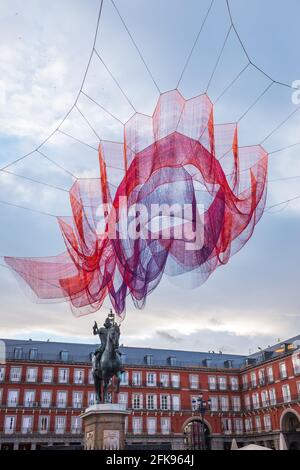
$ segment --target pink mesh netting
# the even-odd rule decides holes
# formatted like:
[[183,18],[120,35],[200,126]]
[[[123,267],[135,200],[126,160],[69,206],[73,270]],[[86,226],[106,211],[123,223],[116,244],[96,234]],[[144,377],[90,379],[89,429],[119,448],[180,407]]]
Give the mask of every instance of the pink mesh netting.
[[[177,90],[160,95],[153,117],[137,113],[124,125],[124,144],[102,141],[99,146],[100,179],[78,179],[70,190],[71,217],[57,217],[67,250],[58,256],[43,258],[5,258],[6,263],[25,281],[40,299],[69,301],[75,314],[86,314],[99,309],[108,296],[117,314],[121,316],[125,312],[127,294],[131,296],[136,306],[142,307],[149,293],[155,289],[164,274],[175,276],[189,273],[194,286],[200,286],[219,265],[225,264],[249,239],[264,210],[266,195],[268,156],[262,146],[238,147],[238,132],[236,124],[214,125],[213,105],[206,94],[186,101]],[[165,218],[163,210],[153,213],[153,208],[163,204],[172,209],[170,217]],[[201,231],[201,243],[197,245],[191,235],[196,234]],[[188,213],[182,211],[183,206],[189,208]],[[135,236],[130,236],[132,226]],[[143,207],[143,217],[139,207]]]

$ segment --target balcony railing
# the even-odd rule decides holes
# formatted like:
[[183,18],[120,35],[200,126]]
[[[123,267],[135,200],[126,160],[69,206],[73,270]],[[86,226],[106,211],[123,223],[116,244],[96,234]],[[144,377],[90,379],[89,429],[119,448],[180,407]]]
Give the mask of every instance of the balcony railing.
[[32,428],[29,428],[25,427],[21,429],[21,433],[24,434],[32,434]]
[[8,400],[7,402],[7,406],[10,407],[15,407],[19,404],[18,403],[17,399],[12,399],[14,400]]
[[73,407],[74,409],[83,408],[83,403],[81,402],[73,402]]
[[253,404],[249,405],[243,409],[244,412],[253,411],[260,409],[268,408],[294,402],[300,402],[300,393],[298,394],[292,395],[284,397],[285,396],[278,396],[276,400],[272,399],[259,403],[258,407],[254,406]]
[[[43,440],[43,441],[48,438],[53,438],[53,434],[56,430],[52,430],[46,429],[48,430],[43,430],[33,431],[30,435],[30,439],[34,438],[39,438]],[[25,440],[25,434],[20,431],[16,431],[15,429],[11,430],[9,428],[5,428],[3,432],[1,430],[0,433],[0,437],[11,436],[12,436],[13,439],[15,436],[24,437]],[[75,434],[79,436],[83,436],[83,432],[81,431],[77,433],[71,431],[65,431],[61,433],[57,434],[63,436],[66,438],[72,438]]]
[[15,432],[15,428],[5,427],[4,430],[4,434],[14,434]]

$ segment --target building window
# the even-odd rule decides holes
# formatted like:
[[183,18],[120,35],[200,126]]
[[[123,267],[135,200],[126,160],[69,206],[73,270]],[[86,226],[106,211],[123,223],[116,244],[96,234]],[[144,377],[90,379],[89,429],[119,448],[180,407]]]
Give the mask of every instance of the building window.
[[268,383],[272,383],[274,382],[274,378],[273,369],[271,366],[267,368],[267,371]]
[[67,391],[60,391],[58,392],[57,393],[57,407],[60,408],[65,408],[67,405]]
[[52,383],[53,379],[53,368],[43,368],[43,379],[42,377],[43,383]]
[[13,382],[20,382],[21,380],[21,375],[22,371],[21,367],[11,367],[10,372],[10,381]]
[[252,409],[251,408],[251,404],[250,397],[251,396],[247,395],[244,397],[245,407],[248,410]]
[[245,421],[245,431],[248,432],[252,432],[252,419],[250,418],[246,418]]
[[49,429],[50,417],[48,416],[40,416],[39,419],[39,428],[38,428],[40,433],[47,433]]
[[160,406],[161,410],[169,410],[170,408],[170,395],[161,395],[160,398]]
[[132,396],[132,408],[135,409],[142,409],[143,407],[143,395],[141,394],[134,393]]
[[229,410],[229,397],[227,396],[221,396],[220,398],[221,410],[225,412],[228,412]]
[[238,412],[241,411],[241,401],[239,396],[233,396],[232,399],[232,404],[233,410],[234,412]]
[[156,434],[156,422],[157,422],[156,418],[152,417],[148,417],[150,418],[147,418],[147,433],[152,435],[155,434]]
[[16,347],[14,350],[14,359],[22,359],[23,353],[23,348],[19,347]]
[[160,376],[160,385],[163,387],[168,387],[169,385],[169,374],[163,373],[161,373]]
[[291,400],[290,388],[289,385],[283,385],[282,387],[282,391],[283,399],[284,403],[290,402]]
[[256,387],[257,385],[257,379],[256,374],[257,373],[253,372],[250,374],[251,380],[251,387]]
[[71,421],[71,433],[74,434],[79,434],[81,433],[82,425],[82,421],[80,417],[78,416],[72,416]]
[[148,394],[146,398],[147,402],[146,405],[148,410],[153,410],[157,409],[157,396],[153,394]]
[[119,393],[118,396],[118,403],[124,407],[126,409],[128,405],[128,394],[126,393]]
[[271,419],[270,415],[264,415],[264,425],[266,432],[271,431],[272,428],[271,423]]
[[194,411],[195,411],[197,404],[196,406],[197,402],[198,396],[190,396],[191,406],[191,410]]
[[218,376],[219,389],[222,390],[226,390],[227,386],[227,381],[226,377],[221,377],[223,376],[219,377]]
[[43,390],[41,393],[41,407],[44,408],[49,408],[51,405],[52,393],[51,391],[47,391]]
[[230,378],[231,386],[231,390],[234,391],[238,391],[239,389],[238,377],[232,377]]
[[255,418],[255,422],[256,430],[257,432],[261,432],[261,420],[260,416],[256,416]]
[[38,349],[34,348],[33,348],[29,350],[29,359],[32,360],[36,360],[38,357]]
[[96,393],[94,392],[88,392],[88,406],[93,406],[96,402]]
[[128,377],[128,373],[129,372],[125,371],[121,373],[121,380],[120,385],[128,385],[128,381],[129,381]]
[[232,432],[232,423],[231,419],[225,418],[223,418],[222,421],[222,427],[224,434],[231,434]]
[[176,356],[170,356],[167,360],[167,362],[170,366],[175,367],[177,364],[177,360]]
[[77,384],[83,384],[84,382],[84,370],[82,369],[75,369],[74,372],[74,383]]
[[144,359],[145,360],[145,364],[150,365],[154,364],[153,363],[153,356],[151,355],[146,355]]
[[243,420],[239,418],[235,419],[234,420],[234,429],[237,434],[242,434],[243,432]]
[[265,390],[261,392],[262,407],[268,407],[269,405],[269,397],[268,392],[269,391]]
[[247,390],[248,388],[248,375],[244,375],[242,376],[243,390]]
[[147,386],[156,386],[156,373],[150,372],[148,372],[147,375]]
[[16,407],[18,404],[19,390],[8,390],[7,401],[7,406],[10,407]]
[[209,409],[213,412],[214,412],[218,411],[218,397],[216,396],[210,396],[211,404],[211,408]]
[[172,395],[172,407],[173,411],[180,411],[180,395]]
[[134,417],[132,418],[133,434],[141,434],[142,432],[142,418],[140,417]]
[[270,388],[272,389],[269,389],[269,393],[270,405],[276,405],[276,393],[274,388]]
[[26,381],[29,382],[35,382],[37,381],[37,377],[38,369],[36,368],[27,368],[26,375]]
[[161,430],[162,434],[167,435],[165,434],[170,434],[171,428],[171,419],[169,418],[161,418]]
[[16,416],[7,416],[5,417],[4,430],[5,434],[13,434],[15,430],[16,426]]
[[199,387],[199,379],[198,375],[189,375],[190,388],[193,389],[198,389]]
[[5,379],[5,368],[4,366],[0,366],[0,382],[3,382]]
[[66,417],[64,416],[56,416],[55,421],[55,433],[58,434],[64,434],[65,430],[66,421]]
[[259,377],[259,384],[260,386],[264,386],[265,384],[265,371],[264,369],[260,369],[258,373]]
[[90,385],[94,384],[93,372],[92,369],[89,369],[88,376],[88,380],[89,384],[92,384]]
[[283,379],[287,378],[287,375],[286,364],[287,363],[283,362],[279,364],[280,378]]
[[83,406],[83,392],[79,391],[73,391],[73,392],[72,400],[73,408],[82,408]]
[[27,407],[32,407],[34,406],[35,398],[35,391],[33,390],[26,390],[24,393],[24,406]]
[[33,416],[23,416],[22,421],[22,426],[21,430],[22,434],[25,434],[32,433],[33,425]]
[[293,367],[295,376],[300,374],[300,353],[295,354],[295,352],[292,357]]
[[135,386],[140,386],[142,383],[142,373],[139,371],[134,371],[132,375],[132,384]]
[[216,390],[216,377],[214,376],[209,376],[208,378],[208,382],[209,390]]
[[60,360],[65,362],[69,361],[69,351],[65,350],[64,350],[60,352]]
[[256,409],[258,409],[260,406],[259,397],[258,393],[256,393],[252,395],[253,408]]
[[69,375],[69,369],[65,368],[59,368],[58,382],[61,383],[68,383]]
[[173,389],[174,388],[179,388],[180,386],[180,375],[178,374],[171,374],[171,380]]

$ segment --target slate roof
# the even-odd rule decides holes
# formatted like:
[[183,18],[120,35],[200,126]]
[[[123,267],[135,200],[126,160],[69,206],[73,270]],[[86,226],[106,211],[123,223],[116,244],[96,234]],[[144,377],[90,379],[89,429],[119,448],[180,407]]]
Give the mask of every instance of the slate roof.
[[[267,349],[251,355],[250,356],[214,353],[151,348],[133,347],[119,347],[122,354],[124,364],[129,365],[146,365],[145,358],[151,356],[151,364],[157,366],[168,366],[172,365],[181,367],[188,366],[206,366],[212,368],[218,368],[239,369],[246,365],[247,358],[251,358],[259,362],[263,359],[263,351],[269,351],[276,355],[274,351],[280,347],[283,343],[279,343]],[[90,363],[90,358],[96,347],[95,344],[70,343],[46,341],[24,340],[2,339],[6,347],[6,359],[14,359],[15,348],[22,348],[22,355],[19,359],[30,359],[30,350],[37,349],[37,360],[52,362],[85,363]],[[300,347],[300,334],[284,342],[285,343],[297,343]],[[68,358],[64,359],[61,355],[62,351],[68,351]],[[171,357],[175,358],[173,365],[170,360]]]

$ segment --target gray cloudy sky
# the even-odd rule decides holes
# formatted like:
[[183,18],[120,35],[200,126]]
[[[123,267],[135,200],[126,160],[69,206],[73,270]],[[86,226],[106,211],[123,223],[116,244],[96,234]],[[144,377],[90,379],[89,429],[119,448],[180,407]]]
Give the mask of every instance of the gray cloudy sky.
[[[248,245],[224,267],[219,268],[202,288],[191,290],[173,285],[165,278],[151,296],[142,311],[136,310],[129,302],[122,330],[125,345],[167,347],[176,349],[211,350],[244,353],[300,333],[299,298],[299,278],[300,200],[265,213]],[[95,0],[55,0],[51,2],[44,0],[2,0],[0,8],[0,162],[2,166],[35,148],[57,125],[73,103],[80,86],[92,44],[99,2]],[[141,49],[152,72],[163,92],[175,87],[192,44],[210,2],[195,0],[116,0],[117,5]],[[298,0],[231,0],[232,12],[241,36],[253,61],[275,79],[289,84],[300,78],[299,51],[298,47],[300,7]],[[8,270],[0,266],[0,337],[93,341],[91,326],[94,320],[102,321],[107,311],[76,319],[66,304],[39,304],[24,292]],[[137,109],[145,113],[152,113],[157,99],[157,92],[109,0],[105,0],[96,47]],[[12,207],[0,204],[0,256],[46,256],[58,254],[64,247],[55,219]],[[229,25],[225,0],[216,0],[182,81],[180,90],[187,99],[204,91]],[[288,88],[274,84],[240,124],[240,141],[242,145],[259,143],[295,108]],[[68,193],[26,181],[3,172],[0,176],[0,200],[55,214],[65,214],[69,212]],[[244,113],[271,81],[250,66],[231,90],[220,100],[215,110],[216,122],[234,122]],[[271,181],[300,174],[300,146],[271,155],[268,206],[300,195],[299,179]],[[55,134],[41,150],[78,176],[97,176],[97,153],[74,142],[60,134]],[[84,90],[124,121],[131,115],[132,110],[98,59],[94,55]],[[231,34],[208,92],[212,99],[219,95],[246,64],[245,57],[235,35]],[[9,168],[16,173],[68,189],[72,183],[72,178],[39,155],[34,154]],[[120,139],[122,127],[81,96],[79,105],[89,117],[102,138]],[[265,147],[270,151],[300,141],[300,113],[290,120],[266,142]],[[92,145],[97,145],[95,137],[75,110],[61,128]]]

